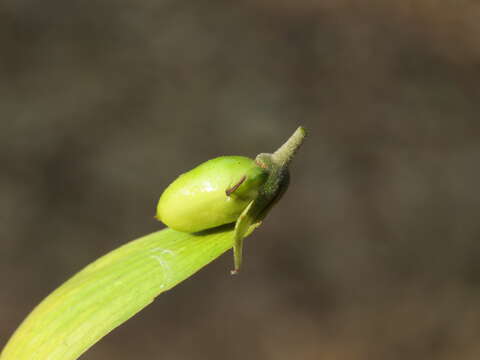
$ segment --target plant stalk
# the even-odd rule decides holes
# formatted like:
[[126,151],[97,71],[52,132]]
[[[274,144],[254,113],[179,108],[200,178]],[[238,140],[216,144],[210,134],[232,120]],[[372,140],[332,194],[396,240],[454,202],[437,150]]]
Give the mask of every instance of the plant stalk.
[[296,130],[284,144],[277,150],[272,154],[272,161],[280,166],[284,167],[288,166],[291,161],[302,144],[306,136],[306,129],[300,126]]

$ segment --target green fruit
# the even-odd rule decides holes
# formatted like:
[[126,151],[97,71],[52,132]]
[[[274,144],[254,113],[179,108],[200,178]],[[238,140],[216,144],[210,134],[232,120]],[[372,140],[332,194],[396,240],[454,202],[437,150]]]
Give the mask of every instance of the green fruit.
[[195,232],[219,226],[225,224],[235,222],[250,203],[257,198],[268,177],[267,171],[260,167],[250,158],[239,156],[223,156],[205,162],[186,173],[179,176],[173,183],[168,186],[161,196],[157,208],[157,218],[171,228],[178,231],[187,232]]

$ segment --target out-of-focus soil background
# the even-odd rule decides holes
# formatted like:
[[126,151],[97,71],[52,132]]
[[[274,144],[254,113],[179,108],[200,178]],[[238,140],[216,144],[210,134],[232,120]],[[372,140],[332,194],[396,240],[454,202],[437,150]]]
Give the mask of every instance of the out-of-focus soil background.
[[159,297],[153,304],[105,338],[81,358],[90,360],[111,359],[301,359],[380,360],[389,359],[480,359],[480,200],[479,189],[480,177],[480,3],[466,0],[316,1],[297,0],[271,1],[53,1],[3,0],[0,11],[0,348],[34,305],[75,272],[99,256],[132,239],[163,227],[152,218],[161,190],[180,173],[211,157],[229,154],[253,156],[276,148],[301,123],[309,129],[310,137],[293,163],[291,189],[257,232],[247,241],[245,270],[239,277],[230,278],[231,256],[227,254],[173,290]]

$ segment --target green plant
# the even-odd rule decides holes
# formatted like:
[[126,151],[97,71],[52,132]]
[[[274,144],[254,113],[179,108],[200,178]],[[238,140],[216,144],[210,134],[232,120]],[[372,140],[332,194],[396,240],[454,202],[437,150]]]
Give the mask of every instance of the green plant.
[[[152,302],[156,296],[170,289],[193,274],[229,249],[234,247],[236,271],[240,268],[242,240],[259,225],[273,205],[281,197],[288,184],[288,164],[305,137],[305,130],[299,127],[289,140],[273,154],[260,154],[254,161],[269,174],[266,179],[253,187],[254,191],[246,206],[241,205],[235,222],[193,233],[182,232],[167,228],[132,241],[105,255],[83,269],[54,291],[35,308],[15,332],[0,355],[0,360],[71,360],[76,359],[104,336]],[[242,175],[238,181],[225,189],[225,195],[230,196],[238,189],[240,193]],[[251,185],[244,189],[247,193],[252,190]],[[191,218],[194,223],[199,219]]]

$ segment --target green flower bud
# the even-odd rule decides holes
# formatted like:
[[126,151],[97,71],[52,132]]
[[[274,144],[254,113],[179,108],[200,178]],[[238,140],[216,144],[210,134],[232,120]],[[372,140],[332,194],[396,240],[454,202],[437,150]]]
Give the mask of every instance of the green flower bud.
[[260,153],[255,160],[240,156],[223,156],[208,161],[180,176],[163,192],[158,203],[156,217],[172,229],[183,232],[196,232],[235,222],[233,251],[234,255],[234,270],[230,273],[237,274],[242,263],[243,240],[254,228],[258,227],[273,206],[280,198],[287,189],[289,182],[289,176],[288,165],[305,138],[306,134],[304,127],[299,127],[289,139],[274,153]]
[[250,158],[239,156],[223,156],[205,162],[178,177],[173,183],[168,186],[161,196],[158,204],[156,218],[174,230],[185,232],[195,232],[219,226],[225,224],[235,222],[250,203],[257,198],[268,177],[267,171],[259,166]]

